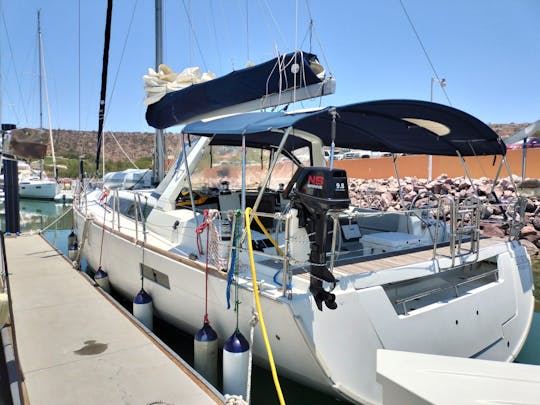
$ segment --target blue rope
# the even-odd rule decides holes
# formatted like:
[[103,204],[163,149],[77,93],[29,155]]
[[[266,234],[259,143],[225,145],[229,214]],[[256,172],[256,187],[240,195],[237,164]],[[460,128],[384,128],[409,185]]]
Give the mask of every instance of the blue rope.
[[[233,247],[231,255],[231,265],[227,275],[226,299],[227,301],[227,309],[230,309],[231,305],[230,304],[230,297],[231,293],[230,290],[233,278],[234,273],[237,266],[237,259],[236,261],[238,246],[238,240],[240,236],[240,227],[238,221],[239,216],[240,218],[240,212],[238,209],[236,213],[236,218],[233,235],[233,240],[232,245]],[[236,306],[239,303],[235,302],[235,310],[237,309]]]
[[[282,273],[282,269],[280,269],[274,274],[273,279],[274,283],[278,285],[280,287],[282,287],[283,284],[277,280],[277,276],[281,273]],[[292,289],[292,285],[288,283],[287,285],[287,289]]]

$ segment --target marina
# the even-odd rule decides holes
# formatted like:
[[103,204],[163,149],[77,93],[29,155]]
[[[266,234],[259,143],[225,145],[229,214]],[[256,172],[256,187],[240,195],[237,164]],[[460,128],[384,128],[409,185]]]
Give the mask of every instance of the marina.
[[[172,349],[176,354],[192,364],[193,358],[193,341],[191,336],[155,319],[154,333]],[[344,403],[283,378],[282,383],[287,403],[300,405],[307,401],[314,404],[334,404]],[[43,212],[58,212],[54,215],[44,217],[42,221],[25,221],[21,223],[23,235],[33,234],[39,230],[45,228],[56,220],[65,212],[69,210],[71,206],[67,206],[59,210],[55,202],[45,202],[52,207],[48,209],[40,204],[37,208],[32,205],[24,204],[23,218],[33,218]],[[540,365],[540,297],[538,297],[535,313],[529,336],[522,351],[518,357],[517,361],[524,364]],[[252,402],[258,404],[272,405],[276,403],[275,393],[270,383],[272,377],[268,371],[258,367],[254,367],[253,374],[253,385]],[[66,255],[68,246],[67,241],[71,226],[71,220],[67,215],[42,234],[47,240]],[[534,262],[534,271],[537,297],[540,291],[540,262]],[[124,307],[130,311],[131,302],[124,302]],[[121,297],[115,296],[121,302]]]
[[[430,100],[411,89],[405,93],[350,91],[365,78],[364,71],[343,81],[345,98],[337,90],[333,58],[348,69],[357,65],[358,40],[345,52],[344,41],[351,35],[333,36],[330,60],[316,32],[309,0],[304,11],[284,7],[276,21],[269,4],[259,10],[222,8],[220,18],[198,3],[183,6],[190,37],[189,63],[171,64],[187,47],[163,48],[181,20],[159,0],[143,13],[134,5],[127,25],[126,5],[107,0],[105,10],[92,9],[92,25],[80,16],[86,13],[79,4],[79,42],[98,26],[104,29],[100,88],[94,144],[81,130],[81,85],[79,91],[79,131],[67,130],[54,140],[40,8],[37,12],[39,129],[22,128],[18,116],[2,124],[2,158],[5,224],[2,229],[2,312],[6,320],[2,333],[7,378],[0,391],[7,403],[121,403],[332,404],[452,403],[435,384],[450,387],[463,382],[467,389],[455,393],[456,404],[487,400],[497,402],[533,400],[524,386],[538,387],[540,207],[538,161],[540,123],[510,123],[504,130],[462,100],[453,105],[445,87],[460,85],[439,75],[423,41],[434,37],[421,35],[403,0],[397,9],[431,70]],[[122,145],[108,126],[134,105],[134,91],[120,103],[112,102],[121,81],[147,95],[127,123],[154,130],[153,148],[136,135],[124,133]],[[231,23],[246,40],[246,65],[233,61],[221,67],[221,49],[227,58],[236,57],[238,45],[211,51]],[[407,47],[381,43],[380,51],[393,54],[385,65],[398,65],[404,77]],[[278,22],[287,26],[295,46],[261,45],[279,31]],[[205,15],[214,37],[206,50],[198,42],[201,21],[194,11]],[[140,35],[152,19],[154,24],[133,56],[128,37]],[[402,36],[391,23],[384,32],[366,34],[377,43],[389,32],[397,44]],[[80,63],[96,51],[78,54],[79,82],[90,82]],[[259,41],[255,59],[250,58],[250,31],[255,27]],[[330,13],[316,5],[325,25],[343,10]],[[260,21],[272,22],[272,35],[262,35]],[[48,132],[43,127],[43,87],[47,106]],[[20,176],[20,161],[30,164],[29,176]],[[96,55],[88,65],[97,80]],[[132,54],[127,69],[120,69],[125,55]],[[191,64],[195,43],[200,65]],[[427,177],[410,173],[421,165]],[[203,53],[212,54],[213,65],[207,65]],[[358,4],[350,2],[347,9],[360,11]],[[62,144],[62,165],[55,159]],[[117,51],[125,28],[124,47]],[[136,66],[140,74],[135,80],[131,73]],[[153,63],[145,53],[155,51]],[[463,58],[446,62],[458,66]],[[299,43],[299,29],[306,29]]]

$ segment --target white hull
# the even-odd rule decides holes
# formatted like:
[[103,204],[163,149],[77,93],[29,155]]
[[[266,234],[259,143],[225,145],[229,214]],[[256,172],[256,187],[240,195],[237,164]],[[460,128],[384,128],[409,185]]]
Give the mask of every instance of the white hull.
[[[202,327],[205,308],[205,277],[208,270],[208,312],[210,322],[222,344],[235,330],[237,313],[241,332],[249,338],[254,303],[253,284],[256,278],[269,341],[279,373],[314,388],[362,404],[382,403],[382,389],[376,380],[376,351],[384,349],[504,361],[514,360],[525,342],[532,320],[534,304],[531,264],[525,248],[516,241],[480,237],[480,217],[491,201],[480,195],[457,199],[445,193],[400,194],[403,212],[371,210],[370,191],[365,189],[368,204],[351,207],[345,170],[324,167],[323,146],[346,145],[366,150],[365,133],[375,136],[374,128],[392,128],[388,138],[381,137],[382,146],[391,139],[408,139],[405,145],[396,145],[397,151],[432,151],[449,155],[471,153],[464,138],[487,153],[500,153],[500,141],[495,133],[462,112],[447,117],[448,108],[426,102],[384,101],[366,107],[366,103],[298,115],[259,113],[190,124],[183,129],[184,134],[201,135],[199,139],[183,145],[183,152],[155,191],[92,191],[74,203],[75,221],[83,254],[94,269],[101,263],[113,287],[131,299],[140,291],[141,268],[145,279],[144,288],[152,297],[156,315],[193,334]],[[425,134],[431,143],[419,146],[410,125],[409,111],[417,124],[436,123],[446,136],[444,144],[430,134]],[[226,309],[227,273],[219,269],[232,269],[238,288],[239,312]],[[268,366],[261,328],[256,324],[253,347],[255,359]],[[508,201],[507,213],[521,212],[520,207]],[[212,165],[211,155],[223,158],[219,165]],[[433,109],[441,114],[441,122],[433,120]],[[372,122],[365,110],[376,109]],[[269,150],[280,142],[272,158]],[[256,221],[245,226],[243,217]],[[429,130],[419,125],[414,131]],[[248,245],[255,253],[249,258]]]
[[19,181],[19,196],[22,198],[39,199],[43,199],[52,200],[56,197],[57,183],[53,180],[31,180],[27,181]]
[[[410,279],[435,272],[433,264],[428,262],[366,274],[359,277],[342,275],[336,290],[338,309],[318,311],[308,288],[309,280],[293,275],[293,293],[291,299],[284,297],[263,267],[258,267],[258,280],[265,283],[260,287],[263,311],[278,372],[304,384],[359,403],[381,403],[381,387],[376,381],[376,349],[387,349],[505,361],[512,361],[518,354],[527,336],[533,312],[532,279],[530,264],[526,251],[516,242],[502,242],[480,250],[478,259],[494,258],[498,271],[498,279],[469,290],[456,298],[433,303],[399,315],[381,284],[398,274]],[[203,264],[174,253],[174,245],[190,252],[194,244],[185,238],[178,244],[163,243],[163,238],[155,238],[149,231],[144,254],[144,264],[150,268],[144,287],[152,297],[156,315],[193,334],[202,326],[204,311],[205,273]],[[140,289],[140,267],[143,257],[140,228],[137,244],[134,222],[123,216],[114,231],[108,227],[114,220],[110,212],[106,216],[102,264],[114,289],[132,299]],[[221,343],[234,332],[236,313],[227,309],[225,297],[226,277],[224,273],[212,270],[209,280],[209,318],[212,326],[217,332]],[[103,209],[89,201],[87,208],[88,226],[83,253],[92,267],[97,269],[102,235]],[[240,330],[248,337],[252,310],[252,291],[247,273],[240,290]],[[259,326],[255,330],[254,355],[264,365],[268,364]],[[75,221],[79,238],[84,234],[85,216],[81,208],[75,207]],[[380,280],[369,285],[368,277]]]

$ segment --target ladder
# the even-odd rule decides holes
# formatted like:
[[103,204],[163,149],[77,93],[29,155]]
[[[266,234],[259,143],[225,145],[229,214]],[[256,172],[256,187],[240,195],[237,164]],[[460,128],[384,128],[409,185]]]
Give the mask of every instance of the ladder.
[[[445,205],[449,205],[450,210],[449,235],[449,254],[443,254],[439,249],[437,243],[434,244],[433,255],[438,264],[438,258],[445,257],[450,259],[452,264],[451,267],[455,267],[456,258],[468,255],[475,255],[474,261],[478,261],[479,253],[480,225],[481,203],[477,196],[470,196],[460,202],[455,200],[450,196],[445,196],[439,200],[438,209],[437,221],[445,221],[444,209]],[[437,223],[436,230],[440,229]]]

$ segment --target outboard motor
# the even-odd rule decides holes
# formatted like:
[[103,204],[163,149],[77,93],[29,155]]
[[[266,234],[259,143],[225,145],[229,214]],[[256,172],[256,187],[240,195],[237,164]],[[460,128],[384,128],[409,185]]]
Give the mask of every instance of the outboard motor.
[[347,179],[345,170],[322,167],[304,167],[297,170],[282,196],[291,200],[293,207],[298,209],[304,220],[305,226],[311,242],[310,263],[311,263],[310,290],[315,299],[318,309],[322,311],[323,301],[329,309],[336,309],[335,295],[323,288],[323,281],[335,284],[337,281],[332,273],[328,269],[326,263],[328,224],[327,214],[329,210],[343,210],[349,207],[350,201],[348,193]]

